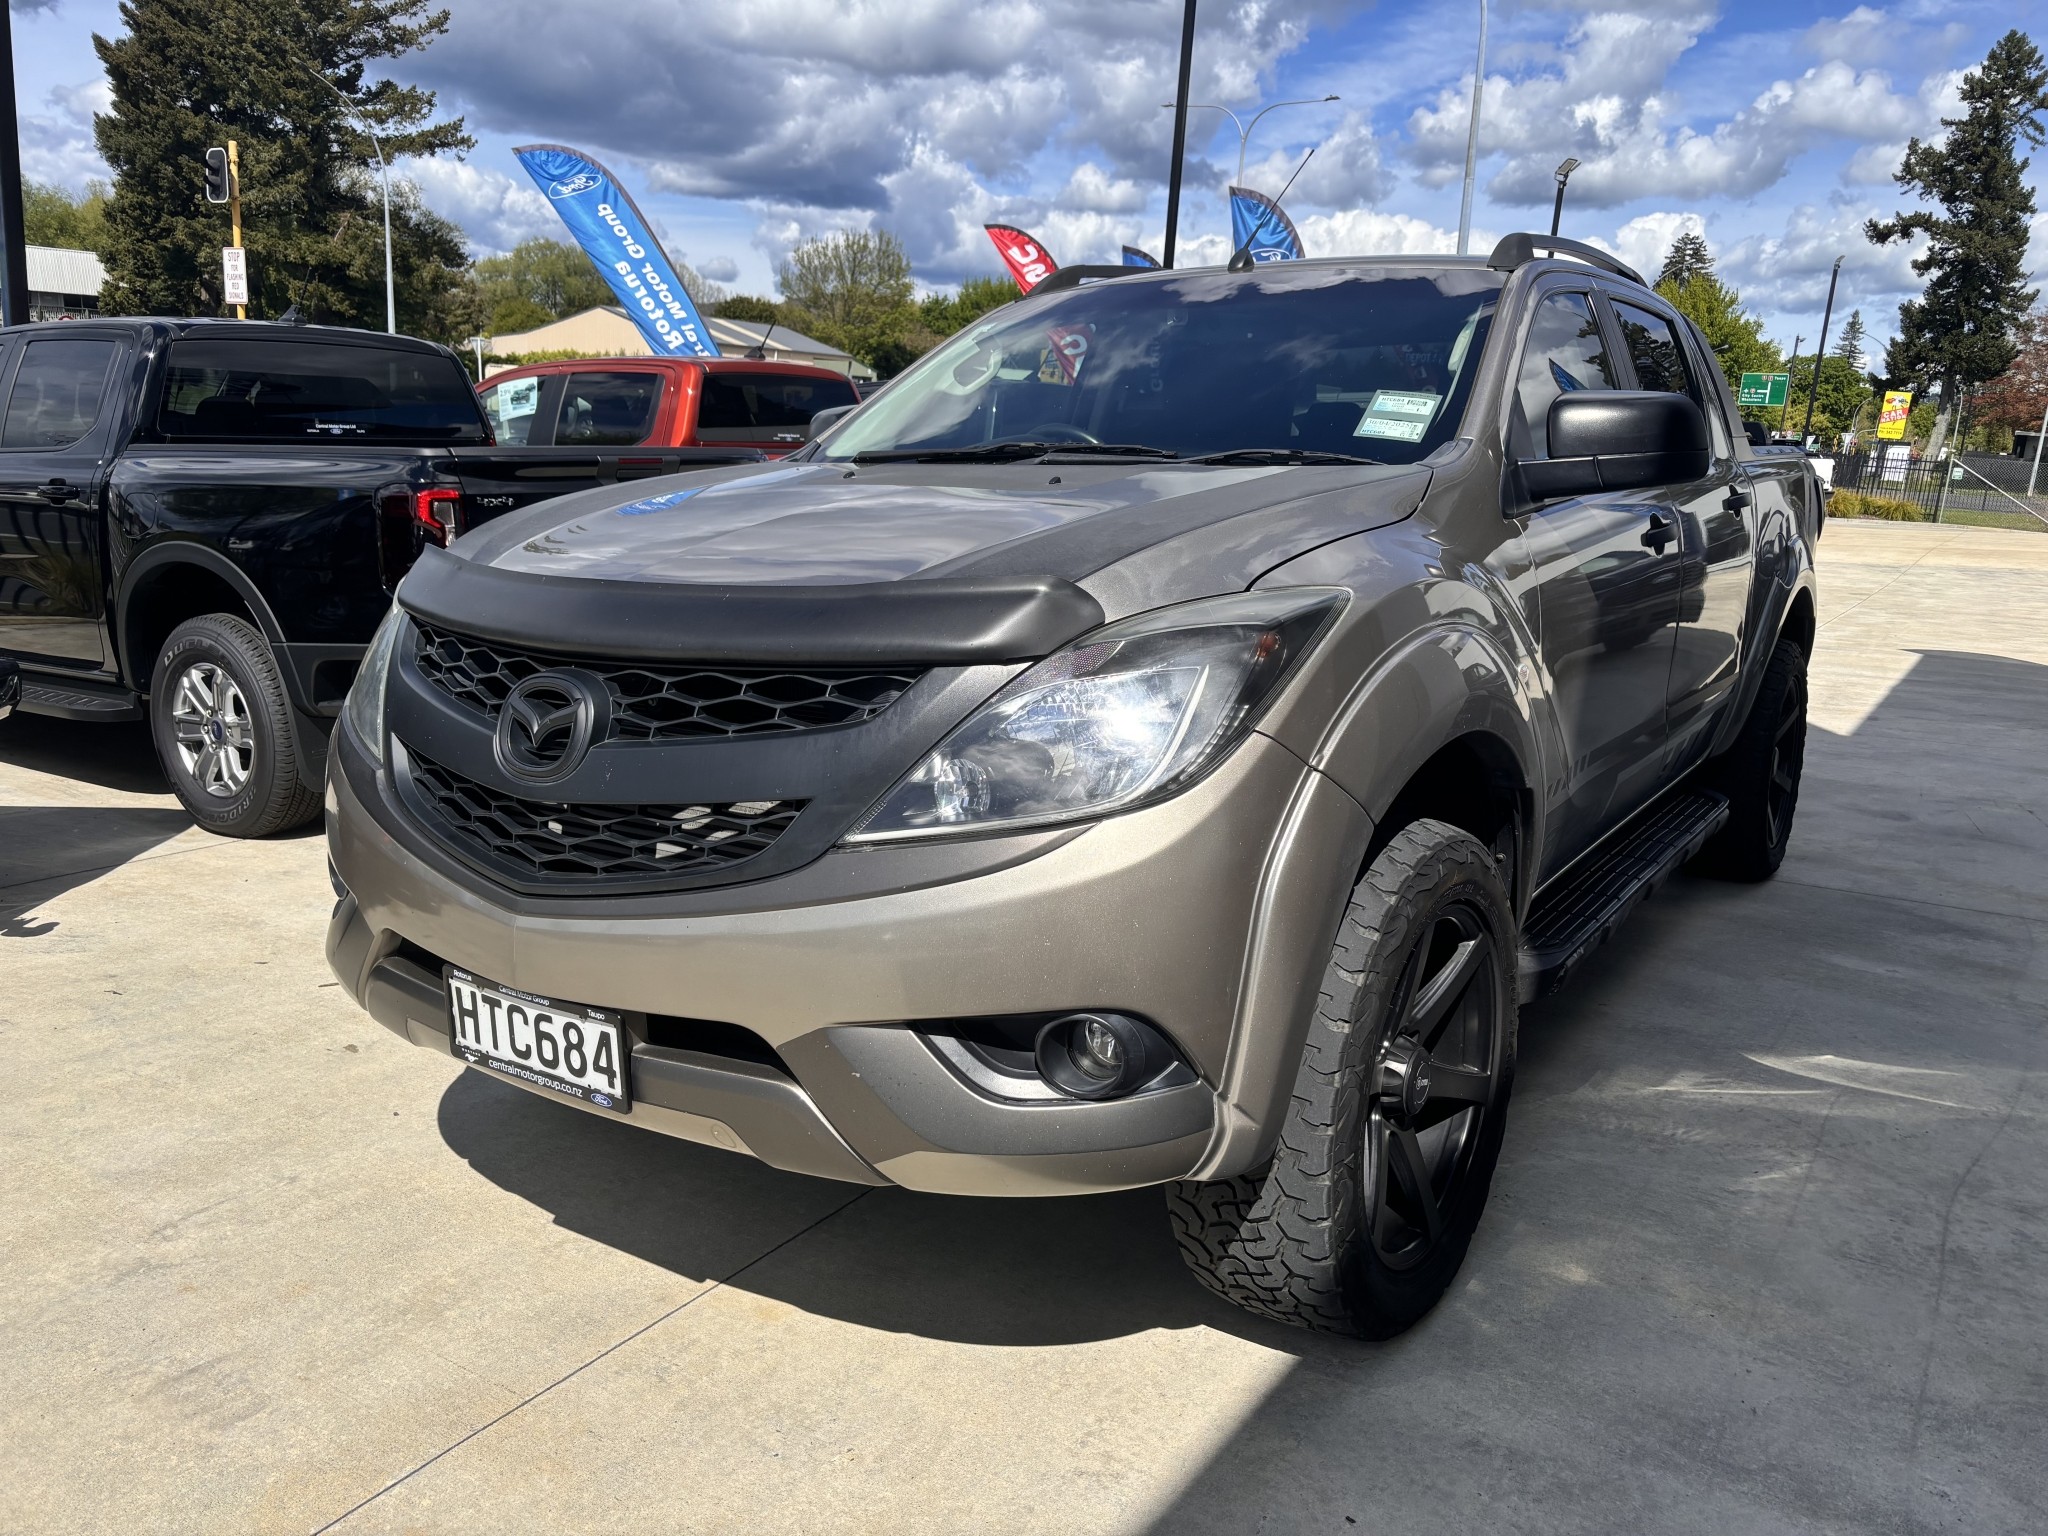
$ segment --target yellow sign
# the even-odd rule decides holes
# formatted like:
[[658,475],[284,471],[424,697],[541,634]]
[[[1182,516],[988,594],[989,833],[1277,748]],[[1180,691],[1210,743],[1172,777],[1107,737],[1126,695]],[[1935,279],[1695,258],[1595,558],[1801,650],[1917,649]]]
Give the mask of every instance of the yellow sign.
[[1877,432],[1878,439],[1897,441],[1905,437],[1912,404],[1912,395],[1910,391],[1887,391],[1883,399]]

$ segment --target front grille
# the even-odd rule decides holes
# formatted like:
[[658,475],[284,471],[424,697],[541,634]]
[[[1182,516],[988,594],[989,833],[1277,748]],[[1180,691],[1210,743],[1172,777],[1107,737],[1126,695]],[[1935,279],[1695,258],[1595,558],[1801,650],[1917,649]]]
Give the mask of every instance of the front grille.
[[795,821],[805,801],[773,801],[653,806],[639,805],[551,804],[515,797],[470,779],[407,749],[413,783],[434,814],[435,829],[458,846],[482,854],[522,874],[569,881],[689,875],[736,864],[764,852]]
[[423,675],[448,695],[494,720],[514,685],[544,670],[575,668],[602,678],[611,696],[610,739],[718,738],[811,730],[865,721],[889,706],[923,674],[916,670],[871,671],[818,669],[728,668],[590,660],[523,650],[418,623],[417,663]]

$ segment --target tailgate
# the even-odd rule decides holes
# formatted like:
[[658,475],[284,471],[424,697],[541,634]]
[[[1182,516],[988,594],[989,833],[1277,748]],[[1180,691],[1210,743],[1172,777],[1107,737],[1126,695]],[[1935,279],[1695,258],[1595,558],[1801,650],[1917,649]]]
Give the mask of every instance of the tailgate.
[[752,448],[736,445],[693,448],[632,447],[618,450],[501,446],[449,449],[464,495],[464,527],[471,527],[545,499],[603,485],[682,473],[691,470],[762,461],[765,455]]

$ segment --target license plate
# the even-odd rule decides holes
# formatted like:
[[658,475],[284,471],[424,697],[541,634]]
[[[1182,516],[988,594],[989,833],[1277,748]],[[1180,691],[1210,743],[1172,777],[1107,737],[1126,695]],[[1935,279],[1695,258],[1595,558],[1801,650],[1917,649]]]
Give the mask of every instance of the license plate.
[[467,1062],[617,1113],[629,1113],[628,1043],[619,1014],[583,1005],[561,1003],[478,978],[452,966],[446,972],[454,1053]]

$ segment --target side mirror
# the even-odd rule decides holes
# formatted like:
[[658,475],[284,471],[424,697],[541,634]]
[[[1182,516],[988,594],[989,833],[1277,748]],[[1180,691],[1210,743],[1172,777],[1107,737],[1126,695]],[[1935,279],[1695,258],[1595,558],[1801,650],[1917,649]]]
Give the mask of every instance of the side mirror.
[[808,431],[809,438],[814,440],[848,414],[857,409],[857,405],[842,405],[817,412],[811,418]]
[[1707,427],[1700,408],[1687,396],[1657,391],[1585,391],[1562,394],[1551,406],[1547,420],[1550,458],[1522,461],[1520,468],[1532,497],[1541,500],[1647,488],[1705,478],[1712,464]]
[[1756,447],[1766,447],[1770,445],[1769,429],[1764,424],[1755,420],[1744,419],[1743,426],[1745,437],[1750,445]]

